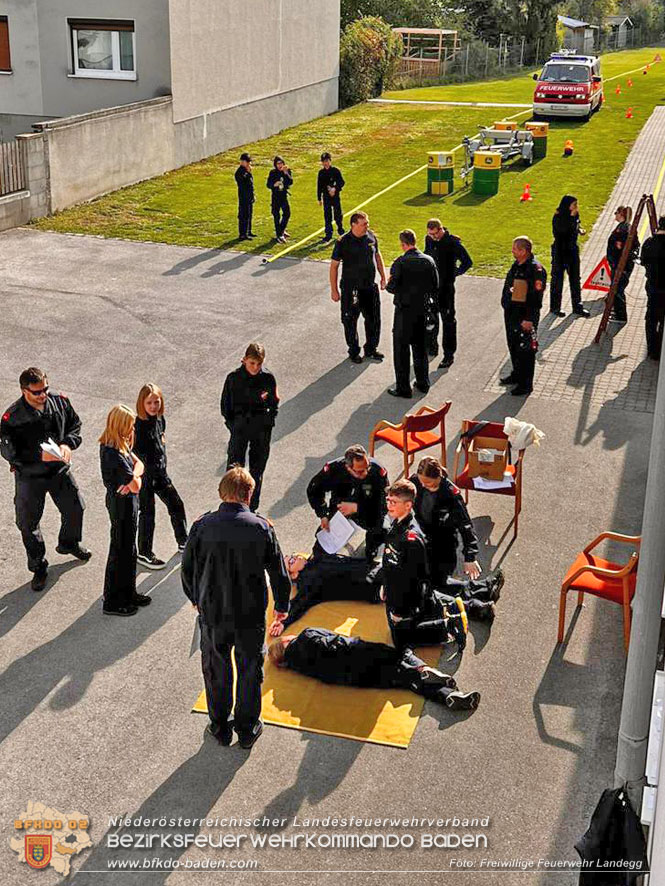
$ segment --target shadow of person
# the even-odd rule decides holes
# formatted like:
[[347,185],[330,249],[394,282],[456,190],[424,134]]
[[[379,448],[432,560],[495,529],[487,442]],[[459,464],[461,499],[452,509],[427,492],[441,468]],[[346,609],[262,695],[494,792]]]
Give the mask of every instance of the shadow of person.
[[200,274],[201,278],[209,278],[234,271],[244,266],[248,262],[256,258],[256,253],[251,251],[246,252],[238,252],[223,260],[211,265]]
[[57,582],[60,577],[73,568],[86,565],[79,560],[71,560],[66,562],[53,565],[49,567],[47,585],[43,592],[33,592],[29,581],[0,598],[0,637],[10,632],[18,623],[49,591]]
[[579,444],[582,439],[582,435],[586,427],[597,379],[604,373],[607,367],[628,358],[627,354],[612,355],[613,339],[606,337],[597,345],[593,342],[580,350],[574,357],[569,376],[565,383],[574,388],[582,389],[582,402],[579,410],[574,440],[575,444]]
[[[138,819],[156,821],[173,818],[191,821],[205,819],[229,786],[249,756],[221,747],[213,738],[206,738],[197,753],[179,766],[143,803],[136,811],[123,817],[133,820]],[[109,828],[104,836],[87,856],[83,865],[69,881],[77,886],[98,886],[99,873],[110,870],[109,861],[117,867],[119,862],[131,861],[138,873],[132,875],[127,873],[122,877],[123,883],[149,884],[166,884],[171,876],[173,864],[190,848],[174,846],[173,835],[198,834],[201,829],[197,824],[177,827],[146,826]],[[133,836],[137,831],[147,831],[157,836],[152,849],[108,847],[109,837]],[[167,869],[151,869],[149,878],[141,869],[144,861],[159,857],[161,863]],[[164,846],[160,842],[160,836],[171,838]]]
[[3,699],[3,716],[0,722],[0,741],[4,740],[57,686],[59,690],[49,703],[55,709],[71,707],[82,699],[95,674],[109,667],[139,647],[185,605],[189,605],[181,590],[179,569],[175,569],[166,576],[161,577],[153,587],[153,603],[132,619],[115,618],[102,615],[101,599],[94,602],[88,610],[59,635],[11,663],[0,676],[0,695]]
[[162,276],[176,276],[181,274],[214,257],[218,257],[222,251],[218,248],[202,251],[197,251],[187,258],[182,260],[174,265],[168,270],[162,273]]
[[658,376],[658,366],[646,358],[633,372],[625,387],[614,398],[603,403],[594,422],[585,431],[585,435],[581,441],[582,445],[587,445],[599,434],[603,434],[603,448],[610,450],[617,450],[628,444],[634,435],[634,428],[630,422],[620,420],[620,411],[624,410],[633,411],[635,403],[638,399],[647,402],[644,391],[649,391],[650,408],[645,408],[643,412],[653,412]]

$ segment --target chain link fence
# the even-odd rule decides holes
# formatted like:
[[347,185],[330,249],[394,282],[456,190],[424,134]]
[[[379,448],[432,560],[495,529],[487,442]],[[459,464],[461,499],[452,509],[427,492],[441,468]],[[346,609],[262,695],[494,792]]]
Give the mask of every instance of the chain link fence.
[[[552,48],[543,41],[529,42],[524,39],[501,34],[496,47],[480,40],[463,43],[455,49],[444,48],[441,59],[411,57],[401,59],[400,67],[395,77],[393,88],[399,89],[417,86],[446,84],[497,78],[522,71],[539,69],[549,57]],[[663,31],[633,28],[622,33],[610,30],[603,32],[591,51],[604,53],[652,45],[663,45]]]

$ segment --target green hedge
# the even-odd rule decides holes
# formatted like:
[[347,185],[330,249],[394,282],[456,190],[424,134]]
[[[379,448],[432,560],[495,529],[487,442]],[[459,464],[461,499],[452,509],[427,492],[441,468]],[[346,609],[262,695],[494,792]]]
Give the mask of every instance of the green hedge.
[[341,35],[340,46],[340,106],[346,107],[380,95],[383,91],[392,85],[402,51],[402,40],[400,35],[394,34],[389,24],[377,17],[364,17],[348,24]]

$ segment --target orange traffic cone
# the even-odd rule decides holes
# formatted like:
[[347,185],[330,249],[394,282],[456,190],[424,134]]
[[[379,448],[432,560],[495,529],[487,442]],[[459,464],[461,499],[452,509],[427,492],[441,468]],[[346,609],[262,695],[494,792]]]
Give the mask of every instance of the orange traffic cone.
[[573,141],[570,139],[565,142],[563,154],[565,156],[571,156],[573,153]]
[[661,55],[657,53],[653,60],[653,63],[658,63],[662,61]]
[[632,119],[633,118],[632,107],[628,107],[626,111],[625,117],[628,119]]
[[530,184],[525,184],[523,191],[520,197],[520,202],[524,202],[531,201],[533,198],[530,191]]
[[621,93],[621,88],[620,84],[618,84],[615,89],[615,93],[616,95],[620,95]]
[[633,86],[633,82],[632,79],[629,78],[627,81],[627,85],[629,88]]

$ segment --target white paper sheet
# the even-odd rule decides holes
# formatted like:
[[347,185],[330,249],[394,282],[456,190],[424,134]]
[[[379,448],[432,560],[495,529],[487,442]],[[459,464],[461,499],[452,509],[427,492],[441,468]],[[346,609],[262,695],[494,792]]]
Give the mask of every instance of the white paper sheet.
[[473,478],[473,484],[475,489],[494,490],[513,487],[514,483],[512,476],[509,478],[505,478],[501,480],[493,480],[480,477]]
[[40,445],[42,450],[54,456],[59,460],[64,461],[60,448],[50,437],[47,442],[42,442]]
[[329,530],[319,530],[316,535],[317,540],[326,553],[331,554],[337,554],[360,528],[351,520],[345,517],[339,510],[329,521]]

